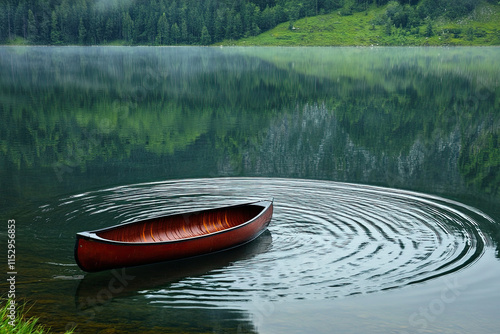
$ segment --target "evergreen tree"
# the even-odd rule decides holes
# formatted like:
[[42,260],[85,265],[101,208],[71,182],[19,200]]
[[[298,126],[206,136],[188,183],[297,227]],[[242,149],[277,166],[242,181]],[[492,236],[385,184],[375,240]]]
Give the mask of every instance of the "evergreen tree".
[[253,23],[255,23],[259,28],[263,26],[262,23],[262,17],[260,8],[256,6],[254,9],[253,14]]
[[171,33],[173,41],[174,44],[178,44],[178,43],[180,39],[180,30],[176,22],[172,25],[171,32]]
[[287,20],[287,16],[282,6],[278,4],[274,7],[275,15],[275,20],[276,24],[277,24],[288,21]]
[[87,39],[89,44],[97,44],[101,41],[98,37],[99,33],[99,18],[100,18],[97,14],[97,10],[93,9],[90,16],[89,17],[89,30],[87,33]]
[[6,2],[5,5],[0,6],[0,42],[3,38],[3,40],[10,40],[12,37],[12,6],[10,2]]
[[15,12],[14,23],[14,32],[17,36],[21,36],[24,38],[28,37],[27,36],[27,28],[25,12],[26,7],[24,2],[20,1],[17,7]]
[[288,19],[291,21],[295,21],[299,19],[302,5],[302,3],[300,3],[296,0],[292,1],[290,1],[286,2],[286,6],[285,11],[288,15]]
[[163,13],[160,17],[158,21],[157,28],[157,32],[156,43],[160,45],[169,44],[169,26],[167,18],[165,13]]
[[122,17],[122,38],[129,43],[132,43],[133,39],[134,23],[129,13],[127,12],[123,12]]
[[39,36],[38,41],[39,43],[46,44],[50,44],[51,42],[51,38],[50,34],[51,28],[51,12],[48,7],[49,6],[45,6],[41,8],[41,18],[38,31]]
[[5,42],[7,38],[7,34],[6,33],[8,28],[7,26],[6,7],[3,3],[0,6],[0,43],[4,43]]
[[136,12],[135,13],[135,17],[131,15],[131,19],[133,20],[134,24],[133,26],[134,30],[134,42],[139,43],[144,43],[146,39],[145,32],[146,20],[147,22],[146,11],[144,7],[145,6],[140,6]]
[[33,13],[31,9],[29,9],[28,12],[28,39],[33,42],[37,42],[36,41],[38,37],[38,30],[36,24],[35,18]]
[[263,30],[267,30],[270,29],[276,25],[275,18],[275,14],[274,9],[270,9],[269,7],[266,7],[264,11],[262,13],[261,25],[260,26]]
[[226,24],[224,28],[224,38],[227,39],[232,39],[232,35],[234,28],[234,17],[232,12],[231,12],[227,15],[226,20]]
[[189,36],[188,32],[187,23],[185,19],[182,19],[180,30],[181,32],[181,39],[182,43],[189,43]]
[[232,30],[231,34],[231,38],[233,39],[237,39],[241,37],[243,29],[242,28],[242,24],[241,15],[238,13],[234,16]]
[[69,0],[62,0],[61,4],[57,7],[56,12],[58,17],[59,31],[60,39],[62,43],[68,43],[73,42],[70,26],[73,22],[70,16],[71,4],[70,6]]
[[203,25],[201,33],[201,44],[204,45],[210,45],[212,42],[211,37],[209,33],[208,28],[204,25]]
[[203,10],[198,6],[195,8],[190,9],[187,15],[187,25],[190,42],[192,44],[196,44],[201,42],[201,37],[202,29],[204,25]]
[[219,9],[216,14],[215,21],[215,32],[214,41],[220,41],[224,39],[225,38],[225,34],[226,16],[223,10]]
[[158,18],[154,12],[150,12],[146,14],[148,18],[146,22],[144,34],[146,38],[147,43],[153,43],[156,37],[156,29],[158,21]]
[[83,44],[85,43],[86,35],[86,29],[83,23],[83,19],[81,17],[80,19],[78,31],[78,38],[79,44]]
[[169,18],[169,22],[172,22],[172,24],[180,21],[179,16],[180,16],[179,11],[177,6],[177,2],[174,0],[170,5],[168,12],[170,17]]
[[251,34],[252,36],[256,36],[260,34],[261,33],[261,29],[254,23],[252,27]]
[[58,21],[57,15],[55,11],[52,11],[51,20],[51,43],[55,45],[59,44],[61,43],[59,26]]
[[113,40],[114,31],[113,27],[114,28],[113,22],[111,18],[108,18],[106,22],[105,29],[105,42],[107,42]]

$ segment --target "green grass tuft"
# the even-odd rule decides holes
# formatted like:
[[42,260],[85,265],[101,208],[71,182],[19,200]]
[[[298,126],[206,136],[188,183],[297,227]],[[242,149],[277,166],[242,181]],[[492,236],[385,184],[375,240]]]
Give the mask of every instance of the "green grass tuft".
[[[1,303],[0,312],[0,333],[4,333],[7,334],[11,333],[22,334],[47,334],[51,332],[43,326],[38,323],[38,318],[31,318],[27,319],[24,315],[25,311],[25,305],[21,306],[15,304],[15,320],[12,322],[11,318],[9,317],[11,310],[9,307],[11,304],[11,299],[4,299],[0,299]],[[70,331],[65,333],[68,334],[72,333],[74,331]]]

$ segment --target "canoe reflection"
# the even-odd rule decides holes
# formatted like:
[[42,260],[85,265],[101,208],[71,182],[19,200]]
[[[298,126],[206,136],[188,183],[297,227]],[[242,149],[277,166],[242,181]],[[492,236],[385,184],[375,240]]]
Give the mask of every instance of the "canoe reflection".
[[192,258],[165,262],[156,264],[118,269],[98,273],[88,274],[81,280],[76,291],[75,298],[76,308],[81,311],[97,306],[101,306],[116,298],[121,298],[137,294],[139,291],[162,288],[168,290],[168,285],[187,277],[201,276],[217,269],[222,269],[237,261],[246,260],[254,257],[269,250],[272,243],[272,235],[267,229],[263,234],[253,241],[235,248],[215,253]]

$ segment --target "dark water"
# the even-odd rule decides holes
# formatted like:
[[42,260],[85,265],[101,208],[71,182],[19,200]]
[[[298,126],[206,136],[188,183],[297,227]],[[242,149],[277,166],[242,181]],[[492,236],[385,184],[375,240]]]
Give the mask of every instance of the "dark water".
[[[494,333],[500,324],[497,318],[500,266],[498,262],[500,159],[500,48],[130,48],[5,48],[0,48],[0,175],[2,220],[16,219],[17,299],[35,302],[31,312],[58,332],[75,325],[81,333],[146,332],[274,333],[278,332],[401,333],[439,332],[462,333]],[[189,260],[90,274],[80,271],[73,260],[74,233],[162,214],[275,197],[275,213],[268,231],[252,243],[233,250]],[[7,240],[7,230],[1,230],[2,239]]]

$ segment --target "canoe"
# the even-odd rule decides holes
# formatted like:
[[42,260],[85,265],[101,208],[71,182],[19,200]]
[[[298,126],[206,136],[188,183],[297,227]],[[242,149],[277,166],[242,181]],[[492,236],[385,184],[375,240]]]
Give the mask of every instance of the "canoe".
[[246,243],[258,237],[267,227],[271,221],[273,210],[273,201],[262,201],[191,212],[170,215],[118,225],[94,231],[76,233],[75,256],[76,263],[82,270],[90,272],[140,265],[191,257],[232,248]]

